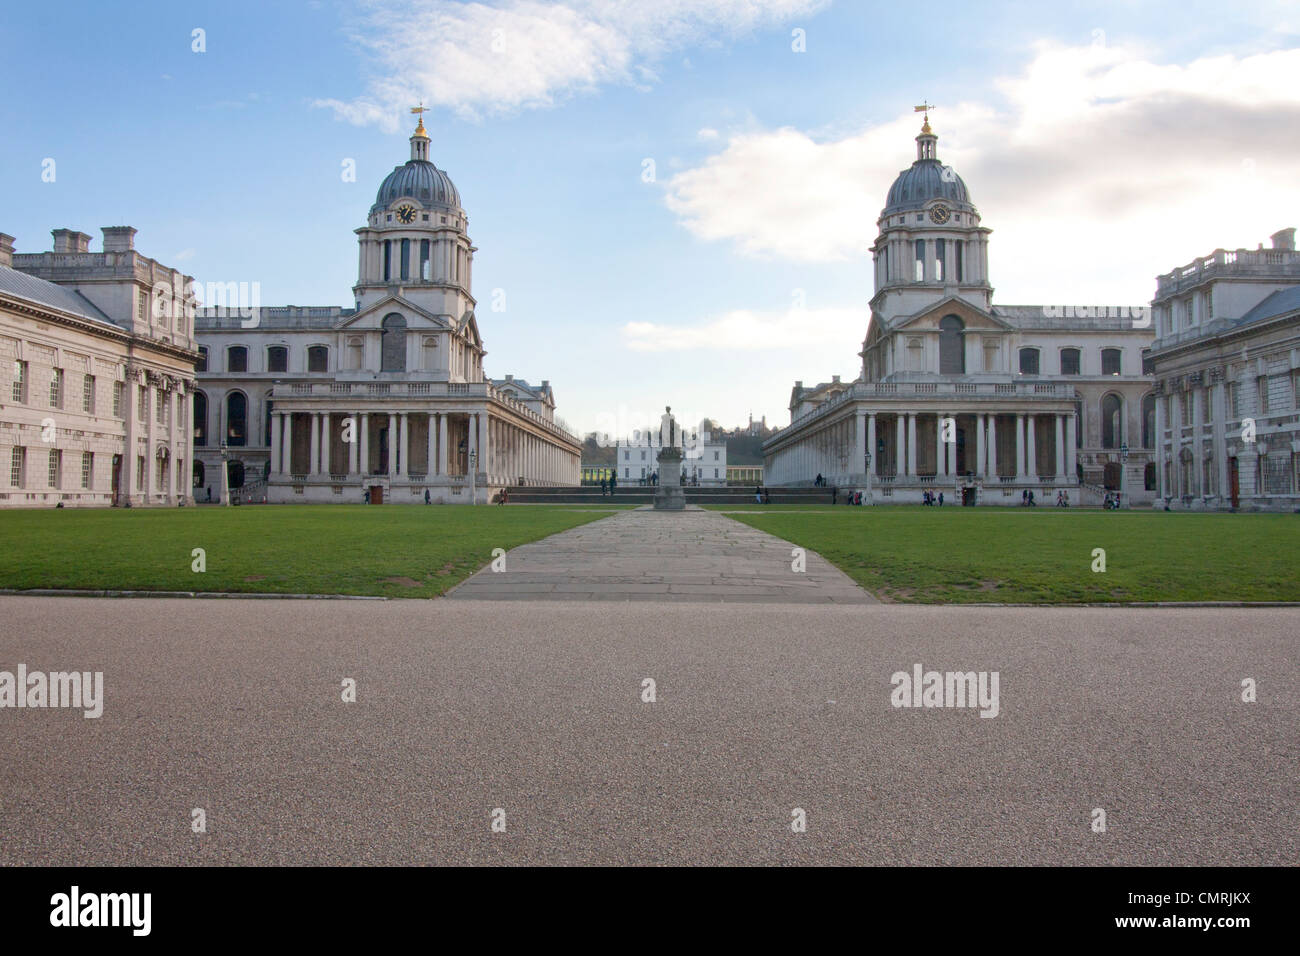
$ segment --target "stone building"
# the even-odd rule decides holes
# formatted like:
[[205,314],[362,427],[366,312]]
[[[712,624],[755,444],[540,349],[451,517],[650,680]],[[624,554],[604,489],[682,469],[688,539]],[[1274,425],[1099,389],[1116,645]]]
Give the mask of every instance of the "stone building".
[[1220,249],[1158,278],[1153,310],[1157,334],[1148,356],[1155,380],[1159,500],[1172,509],[1212,510],[1233,509],[1292,511],[1300,507],[1300,257],[1295,248],[1293,227],[1274,233],[1271,249],[1225,251]]
[[385,178],[358,236],[359,264],[354,308],[293,306],[240,310],[218,305],[200,309],[196,327],[204,354],[195,406],[197,456],[208,486],[224,452],[234,484],[253,500],[312,502],[422,502],[425,494],[442,503],[486,502],[509,484],[577,485],[581,442],[557,421],[550,382],[535,387],[512,377],[492,381],[484,372],[485,349],[471,295],[473,252],[460,197],[448,175],[429,160],[429,138],[421,121],[411,138],[411,158]]
[[0,234],[0,458],[4,468],[0,506],[42,506],[173,505],[191,502],[189,405],[195,384],[196,344],[193,337],[193,279],[136,252],[132,227],[104,227],[102,251],[90,252],[90,235],[67,229],[53,230],[53,251],[14,255],[13,237]]
[[937,158],[937,140],[926,118],[917,142],[917,160],[890,187],[873,248],[875,293],[857,381],[841,382],[838,377],[809,389],[797,381],[790,399],[791,424],[764,442],[765,480],[772,485],[810,484],[819,475],[842,488],[862,490],[875,503],[920,501],[926,491],[945,492],[949,500],[970,504],[1019,504],[1027,490],[1047,504],[1062,490],[1076,503],[1099,504],[1105,489],[1122,491],[1125,503],[1150,502],[1154,487],[1153,436],[1143,428],[1143,412],[1152,408],[1151,382],[1142,369],[1142,352],[1154,335],[1146,309],[993,305],[988,262],[989,234],[962,178]]
[[[728,476],[726,440],[712,435],[707,418],[696,428],[683,431],[682,447],[683,451],[682,466],[685,484],[707,486],[721,486],[727,483]],[[659,442],[659,431],[655,427],[641,431],[635,431],[631,437],[620,442],[616,449],[617,480],[626,484],[637,484],[649,479],[657,469],[657,457],[662,448]]]

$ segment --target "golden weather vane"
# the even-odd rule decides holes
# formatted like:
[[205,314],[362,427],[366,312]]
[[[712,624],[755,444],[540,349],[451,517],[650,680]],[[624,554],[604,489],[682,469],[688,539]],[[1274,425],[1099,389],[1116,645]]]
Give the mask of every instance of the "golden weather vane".
[[417,132],[424,132],[423,121],[423,114],[431,111],[430,109],[423,107],[422,100],[419,106],[410,108],[410,113],[419,116]]
[[929,133],[930,129],[928,119],[928,111],[937,107],[923,100],[923,103],[914,107],[914,112],[924,112],[923,133]]

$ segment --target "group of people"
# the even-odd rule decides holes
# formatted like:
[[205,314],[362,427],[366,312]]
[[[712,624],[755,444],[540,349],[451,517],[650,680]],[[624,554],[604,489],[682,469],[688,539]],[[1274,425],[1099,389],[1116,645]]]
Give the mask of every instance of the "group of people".
[[1119,492],[1107,492],[1104,497],[1103,506],[1104,510],[1118,510],[1120,507],[1120,496]]
[[766,504],[770,503],[768,489],[756,485],[755,490],[755,501],[759,504]]
[[[617,477],[615,472],[611,471],[610,475],[606,478],[602,477],[600,485],[601,486],[602,496],[613,496],[617,486]],[[657,471],[655,474],[655,482],[657,485]]]
[[1056,502],[1057,507],[1064,507],[1068,508],[1070,505],[1068,494],[1068,492],[1063,489],[1058,491]]
[[1022,491],[1022,506],[1033,507],[1037,505],[1037,504],[1033,490],[1027,489]]
[[923,505],[930,506],[944,506],[945,498],[943,491],[936,493],[927,490],[923,492]]

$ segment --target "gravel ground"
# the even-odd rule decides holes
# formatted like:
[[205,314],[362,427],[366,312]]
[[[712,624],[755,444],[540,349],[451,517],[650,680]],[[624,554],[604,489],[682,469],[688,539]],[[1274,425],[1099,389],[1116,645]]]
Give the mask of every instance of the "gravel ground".
[[[886,606],[430,601],[356,602],[143,600],[1,597],[0,670],[103,670],[106,702],[99,720],[68,710],[0,710],[4,787],[0,795],[0,864],[549,863],[1294,864],[1300,857],[1298,611],[1286,609],[1059,609]],[[890,676],[919,662],[928,669],[1000,672],[1000,715],[987,720],[971,709],[894,709]],[[1240,683],[1257,679],[1259,702],[1241,703]],[[206,810],[208,833],[191,833],[191,809]],[[342,679],[357,680],[357,703],[341,701]],[[1107,833],[1090,831],[1090,812],[1107,811]],[[807,832],[791,832],[793,808],[807,811]],[[656,703],[641,702],[643,678],[656,681]],[[490,829],[493,809],[505,810],[505,833]]]

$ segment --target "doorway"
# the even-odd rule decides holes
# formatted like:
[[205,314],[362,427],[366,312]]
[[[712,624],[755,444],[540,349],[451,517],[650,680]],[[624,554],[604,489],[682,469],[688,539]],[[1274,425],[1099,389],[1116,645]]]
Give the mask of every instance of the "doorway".
[[373,485],[369,486],[370,498],[370,504],[375,505],[380,505],[384,503],[383,498],[383,485]]

